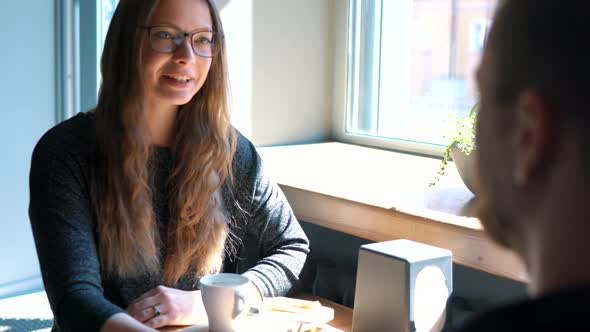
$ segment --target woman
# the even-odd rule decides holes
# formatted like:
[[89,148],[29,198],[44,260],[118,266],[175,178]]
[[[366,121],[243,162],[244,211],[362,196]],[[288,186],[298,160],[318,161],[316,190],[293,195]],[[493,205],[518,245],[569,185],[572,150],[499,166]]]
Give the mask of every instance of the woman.
[[194,324],[207,320],[196,284],[201,276],[221,271],[236,272],[242,269],[247,239],[256,239],[256,250],[260,256],[256,265],[243,273],[251,280],[250,297],[284,295],[297,279],[308,252],[308,242],[279,188],[267,178],[253,145],[233,129],[230,123],[228,86],[223,31],[218,12],[210,0],[121,0],[114,14],[106,39],[101,65],[103,80],[96,109],[88,113],[81,113],[51,129],[38,143],[33,154],[30,181],[31,198],[29,212],[46,290],[55,316],[54,331],[148,331],[162,326]]

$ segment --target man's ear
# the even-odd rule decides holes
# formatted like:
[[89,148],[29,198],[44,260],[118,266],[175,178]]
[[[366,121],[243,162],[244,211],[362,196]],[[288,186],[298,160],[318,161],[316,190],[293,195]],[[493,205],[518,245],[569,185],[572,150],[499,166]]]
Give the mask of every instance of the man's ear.
[[527,185],[532,175],[542,167],[544,162],[549,156],[553,143],[556,122],[554,120],[554,113],[551,111],[549,103],[537,93],[531,90],[527,90],[520,94],[517,102],[513,141],[514,157],[513,182],[516,186],[521,187]]

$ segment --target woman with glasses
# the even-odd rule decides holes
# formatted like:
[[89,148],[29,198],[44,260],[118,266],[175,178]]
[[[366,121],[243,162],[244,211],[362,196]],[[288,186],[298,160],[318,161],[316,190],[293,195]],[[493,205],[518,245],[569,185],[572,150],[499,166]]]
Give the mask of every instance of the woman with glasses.
[[[207,321],[197,284],[200,277],[217,272],[241,272],[250,279],[250,298],[284,295],[295,284],[308,252],[308,241],[278,186],[269,180],[254,146],[234,129],[230,122],[230,102],[223,31],[218,11],[211,0],[120,0],[107,34],[101,66],[103,80],[96,108],[60,123],[44,135],[34,150],[30,178],[30,217],[46,291],[55,317],[53,331],[148,331],[167,325],[187,325]],[[244,263],[253,259],[246,252],[258,254],[251,267]]]

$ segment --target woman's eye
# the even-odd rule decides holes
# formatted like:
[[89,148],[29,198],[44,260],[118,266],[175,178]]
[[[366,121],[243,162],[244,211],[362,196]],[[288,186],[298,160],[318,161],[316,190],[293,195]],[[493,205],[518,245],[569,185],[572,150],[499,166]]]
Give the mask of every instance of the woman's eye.
[[205,37],[200,37],[195,40],[196,45],[197,44],[211,44],[212,42],[211,40]]
[[155,37],[161,39],[171,39],[174,37],[169,32],[161,31],[155,33]]

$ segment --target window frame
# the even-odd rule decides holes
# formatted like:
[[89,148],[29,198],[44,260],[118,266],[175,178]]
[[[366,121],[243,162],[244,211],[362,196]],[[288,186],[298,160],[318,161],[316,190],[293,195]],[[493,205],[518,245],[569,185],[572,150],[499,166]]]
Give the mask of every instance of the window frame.
[[60,122],[69,118],[80,112],[88,111],[96,106],[101,79],[100,74],[100,51],[102,42],[99,35],[101,31],[102,1],[70,0],[56,0],[56,17],[57,21],[56,28],[57,59],[56,64],[56,85],[58,89],[56,120]]
[[[355,13],[355,4],[361,0],[336,1],[335,8],[334,51],[334,107],[332,123],[333,127],[332,135],[336,141],[353,144],[431,157],[442,157],[445,147],[441,145],[415,142],[408,140],[389,138],[349,132],[347,130],[348,116],[352,113],[353,103],[353,82],[352,78],[356,59],[363,50],[358,50],[356,54],[352,48],[352,39],[355,34]],[[383,0],[366,0],[381,4]],[[377,113],[379,108],[369,110]],[[365,12],[359,15],[366,15]]]

